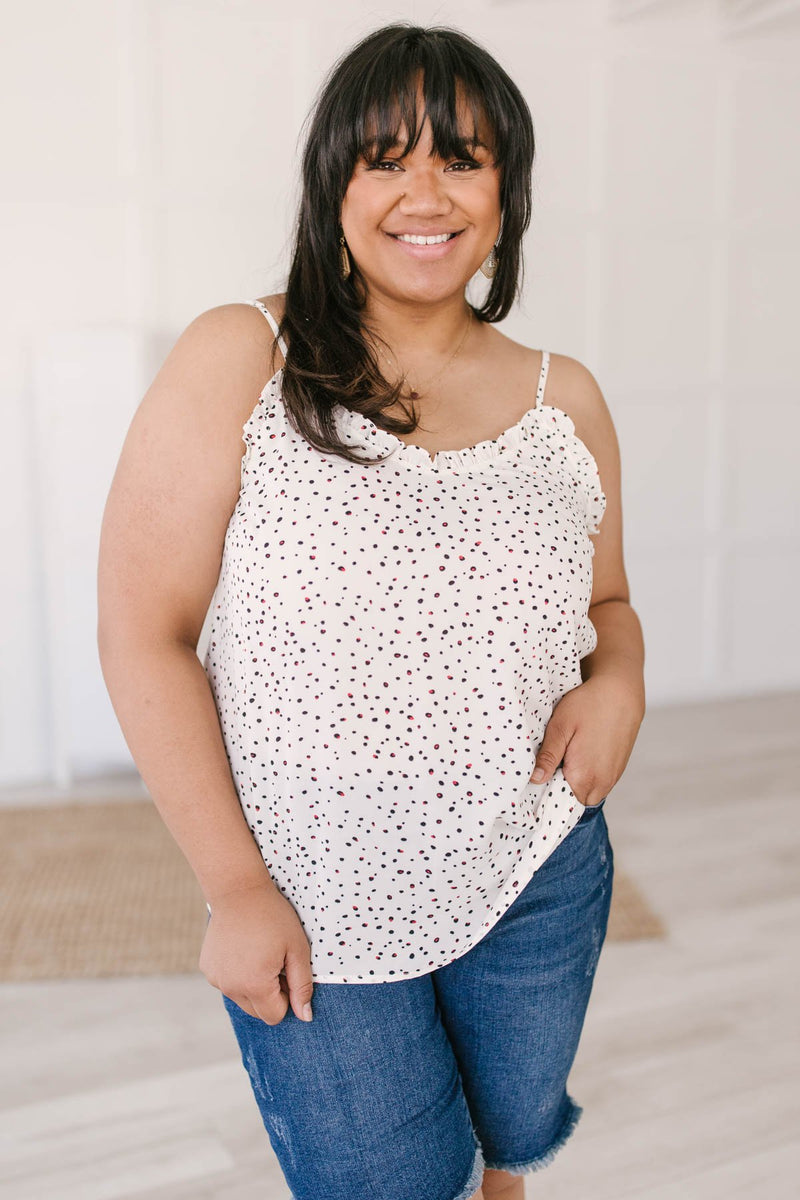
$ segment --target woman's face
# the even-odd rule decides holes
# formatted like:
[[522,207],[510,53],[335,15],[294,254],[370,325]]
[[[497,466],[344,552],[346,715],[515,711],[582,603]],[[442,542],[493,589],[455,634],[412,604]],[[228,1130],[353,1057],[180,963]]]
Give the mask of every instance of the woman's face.
[[[433,149],[430,124],[427,117],[414,151],[403,157],[406,130],[399,129],[400,143],[388,151],[386,157],[370,165],[363,158],[358,161],[342,204],[341,223],[351,256],[365,280],[368,292],[396,300],[435,303],[462,292],[497,240],[500,228],[500,169],[494,165],[488,130],[478,127],[479,140],[488,144],[473,147],[473,160],[443,160],[431,156]],[[414,243],[407,239],[446,235],[448,240],[428,244]],[[463,130],[473,133],[465,109]]]

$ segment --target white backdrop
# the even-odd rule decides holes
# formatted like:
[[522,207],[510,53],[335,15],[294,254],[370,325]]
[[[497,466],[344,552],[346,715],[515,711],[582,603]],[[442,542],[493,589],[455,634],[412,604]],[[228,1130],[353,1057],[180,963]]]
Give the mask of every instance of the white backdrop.
[[368,30],[394,19],[456,25],[485,43],[519,83],[532,109],[538,149],[524,303],[503,325],[519,341],[579,358],[596,374],[614,416],[622,451],[626,559],[634,604],[645,628],[647,705],[796,688],[800,678],[795,622],[800,565],[796,466],[800,427],[797,344],[800,186],[799,100],[800,3],[775,0],[505,0],[399,5],[299,0],[290,7],[259,0],[28,0],[4,11],[0,93],[5,120],[0,233],[4,286],[0,295],[0,437],[4,585],[0,593],[0,785],[17,786],[123,768],[131,762],[102,681],[96,650],[96,554],[102,507],[131,415],[176,336],[199,312],[222,303],[282,289],[296,187],[298,136],[321,77],[334,58]]

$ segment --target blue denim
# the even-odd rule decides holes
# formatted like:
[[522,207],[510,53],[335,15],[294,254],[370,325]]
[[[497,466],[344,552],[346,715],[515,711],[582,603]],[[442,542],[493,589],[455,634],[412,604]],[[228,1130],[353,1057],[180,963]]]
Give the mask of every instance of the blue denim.
[[565,1090],[576,1053],[609,917],[614,861],[603,809],[605,798],[585,812],[494,926],[471,949],[442,968],[416,978],[381,983],[315,984],[312,1023],[304,1023],[289,1009],[281,1022],[271,1027],[222,995],[267,1133],[294,1200],[468,1200],[480,1186],[485,1167],[521,1174],[546,1167],[573,1131],[583,1110]]

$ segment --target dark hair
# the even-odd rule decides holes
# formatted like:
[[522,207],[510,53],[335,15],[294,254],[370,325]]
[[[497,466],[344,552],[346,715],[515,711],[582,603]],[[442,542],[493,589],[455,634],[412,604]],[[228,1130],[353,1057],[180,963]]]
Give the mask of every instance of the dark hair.
[[[518,88],[493,57],[465,34],[447,27],[426,28],[403,22],[383,27],[368,35],[333,64],[306,122],[309,126],[302,161],[302,189],[280,333],[289,338],[282,387],[286,410],[298,433],[318,449],[364,464],[384,461],[355,454],[339,437],[333,409],[338,404],[366,416],[382,429],[407,433],[418,427],[416,412],[402,419],[382,411],[397,402],[408,413],[402,395],[403,381],[390,386],[363,334],[361,319],[366,294],[355,262],[346,281],[340,273],[340,219],[343,200],[359,157],[381,158],[396,141],[402,122],[407,132],[406,154],[416,145],[426,115],[430,121],[434,150],[441,158],[470,158],[470,139],[459,130],[457,104],[460,93],[472,112],[475,138],[481,115],[491,128],[494,162],[500,169],[501,231],[497,249],[498,267],[483,305],[471,307],[478,320],[495,323],[507,316],[520,290],[523,272],[522,238],[530,220],[534,135],[530,111]],[[423,119],[417,124],[417,89],[420,72],[424,107]]]

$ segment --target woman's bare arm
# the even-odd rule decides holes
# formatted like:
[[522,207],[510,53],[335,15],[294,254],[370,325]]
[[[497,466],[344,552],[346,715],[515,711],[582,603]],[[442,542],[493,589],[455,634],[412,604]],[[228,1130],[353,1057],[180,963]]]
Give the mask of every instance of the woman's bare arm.
[[231,303],[201,314],[181,335],[135,413],[120,456],[104,512],[98,567],[98,645],[104,680],[131,754],[164,822],[187,859],[209,903],[235,891],[273,884],[260,852],[244,818],[228,762],[212,692],[195,648],[217,583],[226,528],[239,494],[243,426],[280,359],[271,360],[272,334],[263,316],[255,308]]

